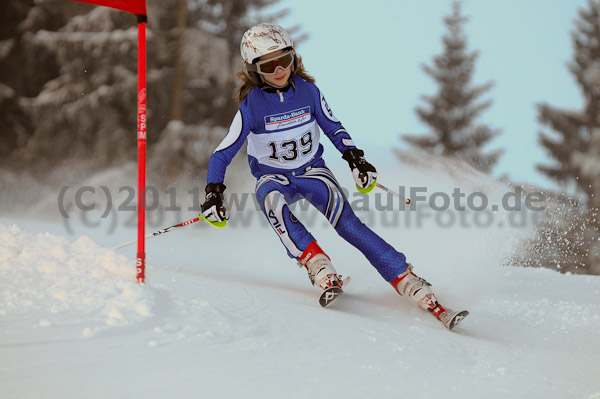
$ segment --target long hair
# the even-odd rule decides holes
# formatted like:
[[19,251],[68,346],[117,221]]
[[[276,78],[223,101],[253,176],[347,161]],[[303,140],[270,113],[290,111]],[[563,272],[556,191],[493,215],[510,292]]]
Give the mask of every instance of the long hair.
[[[242,103],[248,94],[251,89],[258,85],[256,85],[246,69],[244,65],[242,68],[236,75],[237,79],[241,82],[233,98],[238,102],[238,105]],[[302,59],[299,55],[295,54],[296,60],[295,62],[296,66],[293,74],[298,76],[306,81],[314,83],[316,82],[315,78],[306,72],[303,64]]]

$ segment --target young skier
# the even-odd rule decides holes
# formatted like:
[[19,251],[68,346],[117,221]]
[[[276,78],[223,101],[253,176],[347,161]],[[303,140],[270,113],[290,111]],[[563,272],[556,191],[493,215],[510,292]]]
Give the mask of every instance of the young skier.
[[237,76],[241,83],[236,96],[240,105],[227,134],[210,158],[207,175],[206,197],[202,207],[202,216],[212,224],[223,227],[230,215],[223,203],[225,169],[246,140],[249,165],[252,174],[257,178],[256,193],[262,210],[290,256],[306,269],[311,282],[324,290],[330,290],[335,286],[340,293],[343,284],[330,259],[305,227],[291,212],[288,206],[301,197],[305,198],[327,218],[339,235],[363,253],[384,279],[392,285],[400,295],[408,297],[423,309],[431,312],[451,330],[468,312],[453,312],[442,307],[431,290],[428,282],[414,274],[404,255],[396,250],[361,222],[353,212],[340,186],[322,158],[321,130],[333,143],[348,163],[359,191],[368,193],[376,186],[377,171],[364,157],[363,151],[357,148],[339,120],[335,117],[313,78],[307,74],[287,32],[278,25],[260,23],[244,33],[241,43],[241,54],[244,66]]

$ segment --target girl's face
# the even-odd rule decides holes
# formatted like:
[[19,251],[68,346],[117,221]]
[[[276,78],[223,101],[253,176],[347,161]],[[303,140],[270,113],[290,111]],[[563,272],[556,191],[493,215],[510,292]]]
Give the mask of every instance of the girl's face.
[[[271,75],[262,75],[263,79],[268,83],[273,85],[276,87],[282,87],[286,85],[290,76],[291,72],[291,65],[284,69],[281,67],[277,67],[275,74]],[[279,50],[274,52],[260,57],[258,61],[263,61],[271,59],[276,57],[283,53],[283,50]]]

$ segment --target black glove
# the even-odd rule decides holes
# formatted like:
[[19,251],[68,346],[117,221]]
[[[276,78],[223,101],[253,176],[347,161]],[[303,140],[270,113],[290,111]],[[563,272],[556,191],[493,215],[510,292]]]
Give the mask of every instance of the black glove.
[[204,203],[201,206],[203,217],[212,224],[218,223],[219,227],[223,227],[226,222],[225,221],[229,219],[229,212],[225,207],[223,203],[223,193],[226,187],[223,183],[208,183],[205,189],[206,194]]
[[359,149],[355,148],[353,149],[348,149],[344,151],[342,158],[348,162],[350,168],[358,190],[364,193],[368,193],[372,191],[376,185],[377,175],[376,169],[369,163],[365,160],[363,151]]

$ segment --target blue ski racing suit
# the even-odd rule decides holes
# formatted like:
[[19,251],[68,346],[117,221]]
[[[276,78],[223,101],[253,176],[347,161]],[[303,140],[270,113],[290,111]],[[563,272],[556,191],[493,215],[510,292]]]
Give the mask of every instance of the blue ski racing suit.
[[405,256],[396,250],[360,221],[353,211],[338,182],[322,158],[321,129],[341,153],[348,149],[356,148],[350,136],[332,112],[323,95],[315,84],[293,75],[293,84],[285,91],[268,92],[257,87],[252,88],[238,110],[226,136],[216,149],[210,158],[207,175],[207,183],[223,183],[226,169],[246,140],[249,166],[252,174],[257,179],[256,193],[263,212],[285,247],[289,256],[297,260],[310,243],[315,240],[313,236],[289,209],[289,205],[301,198],[305,198],[323,214],[341,237],[361,251],[386,281],[391,282],[408,268]]

